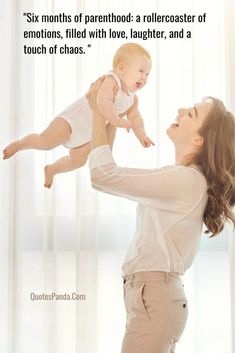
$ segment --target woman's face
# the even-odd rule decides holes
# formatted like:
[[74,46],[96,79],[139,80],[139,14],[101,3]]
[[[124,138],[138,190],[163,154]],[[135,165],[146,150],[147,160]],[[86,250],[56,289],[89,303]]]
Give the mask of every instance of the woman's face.
[[211,102],[204,102],[202,103],[195,104],[195,106],[191,108],[180,108],[178,111],[178,115],[175,120],[175,123],[171,124],[169,128],[166,131],[167,134],[176,146],[177,144],[192,145],[199,145],[203,143],[203,142],[198,132],[209,112],[212,106]]

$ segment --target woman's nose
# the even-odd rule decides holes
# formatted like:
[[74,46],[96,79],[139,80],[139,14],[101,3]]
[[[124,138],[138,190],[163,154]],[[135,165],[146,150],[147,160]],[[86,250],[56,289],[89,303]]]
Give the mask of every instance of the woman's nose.
[[183,108],[179,108],[178,110],[179,116],[182,116],[184,112],[184,109]]

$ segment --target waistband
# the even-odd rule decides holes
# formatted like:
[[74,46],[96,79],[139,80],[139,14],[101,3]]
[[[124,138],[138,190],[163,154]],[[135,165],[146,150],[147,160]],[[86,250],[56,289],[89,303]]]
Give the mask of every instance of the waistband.
[[173,280],[179,281],[182,282],[180,274],[175,272],[154,271],[142,271],[144,272],[139,272],[129,275],[124,275],[123,277],[123,281],[124,285],[127,281],[139,280],[152,281],[156,281],[161,282],[168,283]]

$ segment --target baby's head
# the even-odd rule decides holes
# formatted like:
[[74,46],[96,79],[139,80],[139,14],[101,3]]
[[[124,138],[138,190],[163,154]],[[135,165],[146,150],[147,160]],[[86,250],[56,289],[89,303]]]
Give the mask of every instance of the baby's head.
[[126,43],[119,48],[115,54],[113,60],[113,71],[117,74],[121,81],[124,87],[123,88],[131,92],[134,92],[142,88],[146,84],[149,73],[151,69],[151,58],[149,52],[141,46],[137,44],[133,43]]

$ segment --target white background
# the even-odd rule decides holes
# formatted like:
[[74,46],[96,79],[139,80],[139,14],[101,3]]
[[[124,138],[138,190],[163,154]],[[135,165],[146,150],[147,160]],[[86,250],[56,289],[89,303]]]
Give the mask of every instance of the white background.
[[[129,201],[102,194],[91,189],[87,166],[78,171],[56,176],[52,190],[43,189],[43,166],[68,153],[62,146],[53,151],[24,151],[7,161],[1,161],[0,170],[0,290],[0,351],[4,353],[62,353],[66,352],[99,353],[119,353],[125,326],[125,313],[122,295],[121,264],[133,234],[135,225],[135,204]],[[30,27],[22,16],[22,12],[49,13],[106,13],[110,12],[139,14],[156,12],[162,14],[207,14],[205,24],[182,24],[183,27],[192,31],[192,39],[136,41],[150,51],[153,65],[148,84],[139,94],[140,108],[145,121],[146,129],[156,143],[156,147],[143,149],[133,135],[129,135],[124,131],[119,130],[113,153],[118,164],[129,166],[152,167],[174,163],[173,148],[164,131],[176,116],[178,107],[190,106],[208,94],[222,99],[228,108],[235,112],[235,71],[233,63],[235,59],[234,6],[229,0],[125,1],[111,2],[107,0],[81,0],[5,1],[1,4],[0,23],[1,54],[0,61],[0,111],[1,127],[0,132],[2,148],[12,140],[31,132],[43,130],[56,114],[86,92],[90,84],[95,78],[111,69],[113,54],[123,42],[119,40],[94,40],[85,55],[65,56],[27,56],[23,54],[23,30]],[[228,227],[217,238],[209,239],[202,233],[201,249],[194,264],[184,276],[185,287],[189,300],[189,317],[187,326],[177,349],[180,353],[235,353],[234,329],[235,315],[231,299],[234,294],[234,235]],[[66,301],[48,302],[30,301],[30,293],[69,293],[74,291],[87,296],[85,301],[70,302]],[[112,28],[130,28],[126,25],[112,24]],[[149,28],[157,28],[157,24],[148,24]],[[138,31],[147,27],[139,24]],[[163,25],[167,30],[172,26]]]

